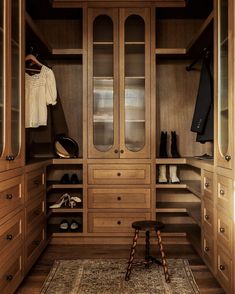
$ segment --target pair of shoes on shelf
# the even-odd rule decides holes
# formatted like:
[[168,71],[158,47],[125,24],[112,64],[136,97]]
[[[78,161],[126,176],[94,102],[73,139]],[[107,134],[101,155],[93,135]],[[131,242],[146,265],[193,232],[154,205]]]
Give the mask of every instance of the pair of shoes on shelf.
[[64,206],[65,207],[69,207],[73,208],[77,205],[76,204],[81,202],[81,199],[79,197],[75,196],[71,196],[67,193],[66,193],[62,195],[58,201],[49,207],[50,208],[54,209],[56,208],[60,208]]
[[59,227],[60,231],[64,232],[69,231],[74,232],[79,231],[79,227],[80,227],[79,223],[75,220],[72,220],[70,224],[66,219],[63,219],[60,224]]
[[[175,184],[180,183],[180,180],[177,175],[177,165],[169,165],[169,183]],[[168,183],[167,176],[167,172],[166,165],[159,165],[159,172],[158,179],[158,183]]]
[[60,181],[60,184],[79,184],[79,180],[77,174],[72,174],[70,179],[69,177],[69,174],[67,173],[63,175]]
[[[161,158],[166,158],[168,157],[167,150],[167,132],[163,132],[162,130],[161,135],[160,141],[159,156]],[[179,158],[180,156],[177,147],[177,136],[175,131],[171,131],[171,154],[173,158]]]

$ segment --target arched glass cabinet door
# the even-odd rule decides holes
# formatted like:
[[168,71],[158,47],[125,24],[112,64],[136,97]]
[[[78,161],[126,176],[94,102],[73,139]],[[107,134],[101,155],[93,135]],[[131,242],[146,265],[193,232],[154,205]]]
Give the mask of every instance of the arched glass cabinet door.
[[122,128],[121,129],[121,157],[126,158],[148,158],[150,155],[150,112],[150,71],[149,73],[150,64],[149,60],[150,56],[150,40],[149,36],[150,26],[149,22],[150,18],[148,9],[136,9],[136,11],[125,9],[123,9],[121,15],[121,26],[123,30],[122,38],[120,42],[121,52],[121,62],[123,59],[123,71],[121,74],[121,108],[120,112]]
[[90,39],[89,42],[88,55],[89,70],[88,87],[90,102],[88,124],[89,131],[88,146],[88,153],[90,158],[114,158],[119,156],[118,145],[118,134],[117,130],[118,126],[117,118],[118,120],[117,91],[117,63],[116,59],[117,33],[117,20],[113,9],[101,10],[92,9],[89,15],[91,19],[90,23],[89,32]]
[[229,12],[231,9],[229,0],[218,0],[217,5],[217,13],[218,29],[217,33],[218,51],[218,95],[217,99],[218,111],[218,140],[217,155],[218,165],[224,167],[231,168],[232,150],[232,144],[230,136],[231,128],[231,102],[232,88],[230,75],[231,73],[231,62],[229,62],[231,53],[230,49],[231,45],[231,37],[230,18],[231,16]]

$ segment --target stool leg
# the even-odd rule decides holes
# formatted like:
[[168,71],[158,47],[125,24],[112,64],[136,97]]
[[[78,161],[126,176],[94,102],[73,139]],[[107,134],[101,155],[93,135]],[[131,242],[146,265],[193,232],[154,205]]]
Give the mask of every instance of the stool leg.
[[145,245],[145,263],[146,261],[145,267],[148,268],[149,268],[150,254],[150,232],[147,230],[145,234],[146,235],[145,242],[146,240]]
[[139,230],[135,230],[135,234],[133,239],[133,243],[131,249],[130,256],[126,272],[125,279],[127,282],[130,278],[130,277],[132,265],[134,259],[135,251],[137,250],[135,250],[137,243],[138,236],[139,234]]
[[168,284],[170,281],[170,277],[168,272],[168,268],[166,260],[165,255],[163,248],[161,237],[160,230],[157,230],[156,234],[157,232],[158,243],[161,255],[162,260],[162,264],[165,276],[165,279]]

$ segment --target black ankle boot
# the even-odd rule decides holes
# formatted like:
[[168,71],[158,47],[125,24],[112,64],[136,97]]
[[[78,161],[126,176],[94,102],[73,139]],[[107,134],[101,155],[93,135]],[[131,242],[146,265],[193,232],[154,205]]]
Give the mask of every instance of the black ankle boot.
[[159,155],[160,158],[166,158],[168,157],[167,152],[167,132],[161,132],[160,144]]
[[176,132],[174,131],[172,132],[171,133],[171,154],[173,158],[179,158],[180,156],[177,149],[177,141]]

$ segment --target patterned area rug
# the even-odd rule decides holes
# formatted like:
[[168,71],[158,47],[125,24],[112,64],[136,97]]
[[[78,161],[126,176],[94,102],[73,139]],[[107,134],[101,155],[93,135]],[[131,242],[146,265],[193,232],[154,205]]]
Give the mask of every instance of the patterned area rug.
[[199,289],[196,283],[189,265],[188,261],[184,259],[168,259],[168,265],[171,278],[171,283],[166,283],[162,267],[155,264],[150,265],[149,270],[142,266],[135,266],[134,265],[129,282],[124,280],[127,265],[127,261],[122,259],[109,259],[105,260],[99,259],[88,259],[84,260],[56,260],[41,290],[40,294],[81,294],[85,293],[94,294],[158,294],[196,294],[200,293]]

